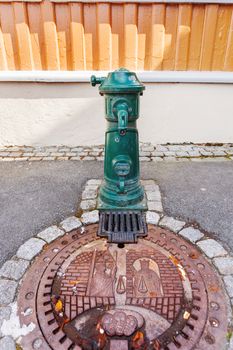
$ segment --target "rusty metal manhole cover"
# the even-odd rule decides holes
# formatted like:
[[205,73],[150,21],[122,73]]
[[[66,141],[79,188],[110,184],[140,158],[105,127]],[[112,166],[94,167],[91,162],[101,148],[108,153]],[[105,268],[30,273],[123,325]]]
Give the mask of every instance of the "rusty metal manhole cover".
[[22,338],[21,344],[24,350],[35,349],[62,349],[66,350],[79,349],[91,350],[98,349],[114,350],[141,349],[210,349],[215,350],[222,349],[226,341],[227,325],[227,304],[220,280],[208,263],[193,246],[168,230],[150,226],[147,238],[139,240],[138,244],[119,248],[114,244],[108,244],[104,239],[96,238],[97,225],[91,225],[86,227],[84,236],[77,230],[49,245],[33,264],[25,277],[21,287],[18,300],[20,320],[22,324],[34,323],[35,327],[31,333]]

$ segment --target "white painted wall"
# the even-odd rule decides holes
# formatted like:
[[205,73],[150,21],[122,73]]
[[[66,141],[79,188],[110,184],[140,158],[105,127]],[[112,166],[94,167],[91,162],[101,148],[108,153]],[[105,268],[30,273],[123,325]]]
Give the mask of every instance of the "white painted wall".
[[[105,127],[104,112],[104,99],[98,93],[98,89],[92,87],[86,83],[28,83],[0,82],[0,145],[71,145],[69,146],[103,144]],[[141,99],[141,115],[138,123],[141,142],[162,143],[175,143],[192,142],[196,143],[211,142],[233,142],[233,84],[205,84],[147,83],[144,95]]]

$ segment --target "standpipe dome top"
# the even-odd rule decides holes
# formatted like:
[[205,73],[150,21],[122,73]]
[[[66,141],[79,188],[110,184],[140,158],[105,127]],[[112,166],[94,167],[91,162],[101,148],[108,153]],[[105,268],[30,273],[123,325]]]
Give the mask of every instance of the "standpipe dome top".
[[145,88],[145,87],[138,79],[135,73],[128,70],[124,68],[120,68],[112,72],[110,72],[106,78],[98,78],[94,76],[91,77],[91,82],[94,87],[96,84],[100,84],[99,90],[101,94],[108,93],[138,93],[142,92]]

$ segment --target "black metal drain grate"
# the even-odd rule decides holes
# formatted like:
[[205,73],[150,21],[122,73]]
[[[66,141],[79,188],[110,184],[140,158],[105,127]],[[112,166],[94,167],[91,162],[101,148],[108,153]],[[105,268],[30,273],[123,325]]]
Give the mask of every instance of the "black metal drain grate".
[[146,237],[148,229],[147,228],[145,213],[140,211],[100,211],[100,219],[99,223],[98,236],[107,238],[108,242],[117,243],[136,243],[139,236],[140,237]]

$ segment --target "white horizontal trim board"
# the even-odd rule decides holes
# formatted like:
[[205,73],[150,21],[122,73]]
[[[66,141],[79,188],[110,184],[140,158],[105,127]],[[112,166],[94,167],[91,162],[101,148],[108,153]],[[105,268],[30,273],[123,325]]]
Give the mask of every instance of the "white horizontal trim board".
[[[137,71],[136,73],[140,81],[147,83],[208,83],[233,84],[233,72],[228,72],[192,71]],[[109,71],[0,71],[0,82],[47,82],[52,83],[65,82],[69,83],[84,82],[90,82],[90,78],[93,74],[99,77],[106,76]]]

